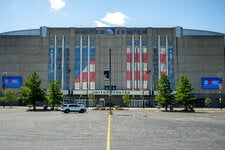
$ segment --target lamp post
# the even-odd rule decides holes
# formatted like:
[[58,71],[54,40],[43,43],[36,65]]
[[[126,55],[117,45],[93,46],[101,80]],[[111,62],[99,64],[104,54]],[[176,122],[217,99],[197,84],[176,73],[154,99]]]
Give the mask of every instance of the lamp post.
[[112,115],[111,104],[112,106],[111,99],[111,89],[112,91],[111,86],[111,49],[109,49],[109,87],[110,93],[109,94],[110,108],[109,115]]
[[[143,110],[146,107],[144,106],[144,80],[143,81],[144,77],[143,76],[144,76],[143,72],[142,72],[142,75],[141,75],[142,79],[141,79],[142,80],[142,87],[141,87],[142,88],[142,103],[143,103]],[[143,71],[143,70],[142,70]]]
[[222,111],[222,77],[223,73],[219,73],[216,75],[220,78],[219,85],[219,92],[220,96],[219,100],[220,104],[220,108]]
[[70,73],[71,71],[68,67],[67,72],[67,87],[69,99],[69,104],[71,101],[71,96],[72,92],[71,94],[70,83]]
[[7,72],[2,72],[2,75],[4,79],[3,86],[3,93],[6,88],[6,81],[5,76],[7,76]]
[[219,87],[220,99],[219,97],[220,106],[221,111],[222,109],[222,79],[220,79]]
[[87,86],[86,84],[87,88],[87,89],[86,93],[87,95],[87,99],[86,104],[88,109],[89,105],[89,99],[88,95],[89,91],[88,90],[89,90],[89,86],[88,79],[89,77],[88,76],[89,72],[88,74],[89,70],[88,68],[87,75]]
[[150,100],[153,106],[154,104],[155,106],[154,99],[154,72],[155,74],[154,67],[154,62],[153,65],[152,71],[150,70],[149,69],[149,73],[151,73],[151,79],[150,77],[151,82],[150,80],[151,84],[151,91],[150,95],[151,99]]
[[145,108],[144,97],[144,75],[145,75],[149,76],[147,75],[151,73],[151,70],[147,70],[147,72],[143,73],[142,74],[142,98],[143,104],[143,108]]
[[[6,88],[6,82],[5,75],[6,77],[8,73],[6,72],[2,72],[3,78],[4,79],[3,86],[3,95],[4,93],[4,92]],[[3,103],[3,107],[5,108],[5,100]]]

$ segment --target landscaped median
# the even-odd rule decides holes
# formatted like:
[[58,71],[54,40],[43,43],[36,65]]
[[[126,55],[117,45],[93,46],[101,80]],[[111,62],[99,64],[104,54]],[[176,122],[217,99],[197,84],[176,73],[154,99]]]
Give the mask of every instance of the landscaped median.
[[[44,106],[36,106],[36,110],[35,111],[60,111],[61,107],[54,107],[54,110],[53,108],[46,105],[42,105]],[[26,111],[34,111],[33,107],[33,105],[27,105]]]

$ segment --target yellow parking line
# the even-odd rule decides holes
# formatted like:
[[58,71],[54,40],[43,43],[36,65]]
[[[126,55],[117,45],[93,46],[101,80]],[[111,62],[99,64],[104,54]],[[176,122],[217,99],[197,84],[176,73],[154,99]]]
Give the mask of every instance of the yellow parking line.
[[109,113],[108,118],[108,130],[107,139],[107,143],[106,150],[110,150],[110,117],[111,115]]

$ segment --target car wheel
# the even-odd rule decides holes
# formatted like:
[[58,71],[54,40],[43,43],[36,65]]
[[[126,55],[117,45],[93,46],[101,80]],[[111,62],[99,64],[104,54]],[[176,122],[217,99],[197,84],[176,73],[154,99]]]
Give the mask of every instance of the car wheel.
[[84,110],[82,109],[81,108],[80,113],[84,113]]
[[69,113],[70,111],[71,110],[67,109],[66,108],[65,113]]

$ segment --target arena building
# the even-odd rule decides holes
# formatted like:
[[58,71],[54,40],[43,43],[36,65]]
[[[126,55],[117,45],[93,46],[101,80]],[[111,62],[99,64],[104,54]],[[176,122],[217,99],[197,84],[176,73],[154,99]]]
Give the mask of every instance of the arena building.
[[182,27],[166,28],[151,28],[153,27],[141,28],[111,27],[95,28],[61,28],[41,27],[41,29],[13,31],[0,34],[0,72],[2,72],[2,84],[1,91],[5,88],[19,88],[25,81],[28,75],[33,72],[37,72],[42,80],[42,87],[46,88],[50,80],[58,80],[66,97],[63,99],[67,102],[83,103],[91,106],[95,104],[88,100],[87,95],[91,93],[95,95],[97,102],[103,105],[107,105],[111,103],[117,105],[123,105],[121,96],[128,92],[132,97],[132,102],[130,106],[137,107],[154,106],[154,96],[157,92],[157,84],[162,74],[167,74],[172,88],[174,92],[180,75],[187,75],[192,84],[193,92],[198,99],[196,106],[200,107],[204,106],[204,99],[208,97],[213,101],[212,107],[219,107],[219,100],[220,96],[225,107],[225,92],[222,86],[221,79],[224,79],[225,63],[225,34],[199,30],[183,29]]

